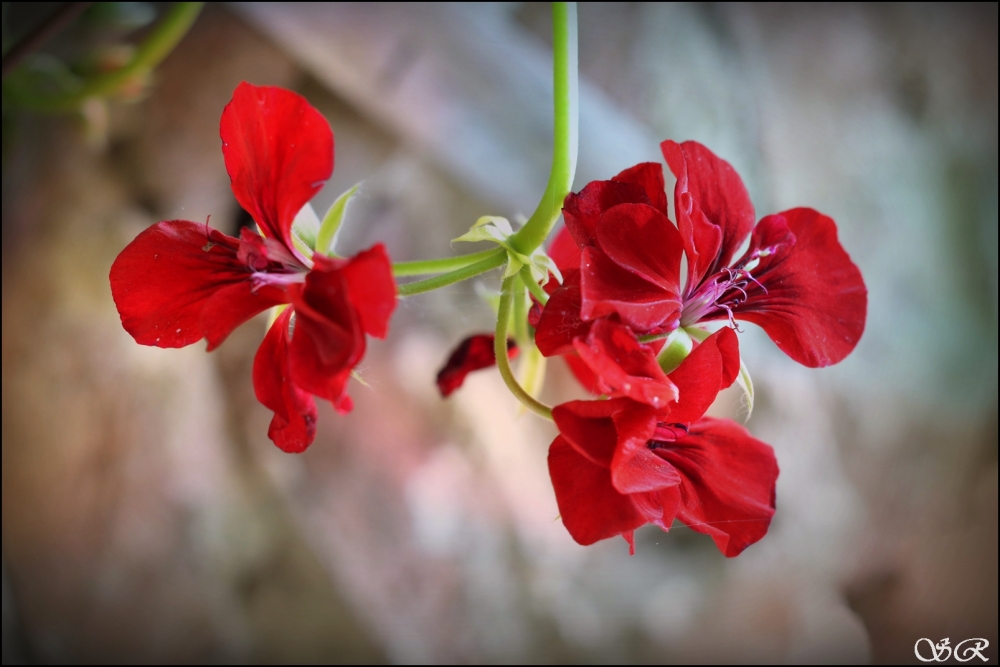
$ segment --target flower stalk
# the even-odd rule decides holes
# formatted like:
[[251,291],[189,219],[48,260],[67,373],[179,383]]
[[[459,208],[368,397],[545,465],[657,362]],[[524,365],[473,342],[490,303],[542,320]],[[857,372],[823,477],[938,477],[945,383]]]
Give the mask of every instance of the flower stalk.
[[516,275],[508,278],[503,281],[497,319],[497,325],[494,343],[494,350],[498,369],[508,388],[521,403],[537,414],[550,420],[552,419],[552,409],[532,397],[519,383],[514,375],[507,357],[506,343],[512,307],[512,299],[519,290],[515,290]]

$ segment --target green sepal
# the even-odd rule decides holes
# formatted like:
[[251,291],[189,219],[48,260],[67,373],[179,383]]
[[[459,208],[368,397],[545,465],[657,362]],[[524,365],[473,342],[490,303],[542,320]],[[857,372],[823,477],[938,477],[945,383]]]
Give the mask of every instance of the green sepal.
[[741,357],[740,364],[740,371],[736,381],[743,391],[746,401],[747,413],[744,421],[748,421],[752,413],[754,405],[754,389],[751,377],[745,364]]
[[357,194],[360,184],[349,189],[337,198],[329,208],[322,221],[316,236],[315,250],[323,255],[335,256],[334,248],[348,202]]
[[666,342],[657,359],[660,366],[666,374],[673,372],[687,357],[693,348],[693,338],[683,329],[678,329],[671,333]]
[[306,256],[311,257],[316,247],[317,235],[320,229],[320,222],[318,217],[310,203],[306,203],[295,216],[292,225],[292,241],[296,248]]
[[504,279],[514,276],[524,267],[528,267],[532,277],[537,283],[544,285],[548,280],[550,272],[561,282],[562,276],[554,262],[539,248],[529,256],[516,250],[510,240],[514,233],[510,223],[506,218],[495,216],[481,216],[467,232],[451,241],[456,242],[476,242],[487,241],[495,243],[504,248],[507,253],[507,263],[504,275]]

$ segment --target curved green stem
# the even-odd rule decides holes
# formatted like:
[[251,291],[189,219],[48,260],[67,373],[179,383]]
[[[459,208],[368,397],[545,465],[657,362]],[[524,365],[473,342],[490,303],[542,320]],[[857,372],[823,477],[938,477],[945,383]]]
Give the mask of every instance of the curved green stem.
[[552,409],[533,398],[518,382],[513,373],[507,355],[506,344],[513,296],[516,278],[516,274],[504,280],[502,284],[494,346],[494,350],[498,369],[508,388],[521,403],[542,417],[552,420]]
[[43,96],[22,90],[10,89],[18,103],[27,108],[42,112],[64,112],[77,110],[88,98],[106,96],[115,92],[128,80],[147,75],[167,57],[186,34],[203,7],[204,2],[180,2],[175,4],[159,22],[138,48],[131,61],[120,69],[86,79],[81,87],[76,90]]
[[549,296],[539,284],[534,279],[528,266],[524,266],[520,271],[521,278],[529,291],[543,306],[547,303]]
[[511,244],[521,253],[529,255],[544,242],[561,211],[565,197],[569,194],[576,170],[578,139],[578,73],[577,50],[577,20],[575,3],[555,2],[552,7],[553,25],[553,37],[554,131],[553,160],[549,178],[544,194],[536,209],[525,225],[511,239]]
[[494,249],[442,259],[407,261],[392,264],[393,275],[397,277],[402,277],[444,273],[454,271],[468,266],[482,260],[491,258],[495,255],[505,255],[503,248],[494,248]]
[[457,270],[423,280],[397,285],[397,292],[399,296],[409,296],[434,290],[464,280],[500,267],[506,261],[506,253],[501,250],[486,258]]

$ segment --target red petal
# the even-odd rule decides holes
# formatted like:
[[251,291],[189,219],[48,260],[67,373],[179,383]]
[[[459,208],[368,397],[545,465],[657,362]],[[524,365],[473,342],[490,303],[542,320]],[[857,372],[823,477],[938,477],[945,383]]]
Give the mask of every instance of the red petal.
[[650,348],[639,343],[633,332],[623,325],[602,319],[595,322],[586,339],[576,338],[574,346],[581,359],[585,362],[598,378],[603,393],[626,397],[654,408],[664,408],[678,397],[676,388],[663,372]]
[[654,162],[648,162],[639,164],[623,171],[616,176],[612,180],[616,182],[629,183],[639,186],[648,198],[648,203],[665,215],[667,214],[667,199],[665,189],[665,184],[662,164]]
[[241,206],[251,214],[265,236],[280,240],[298,257],[291,242],[291,226],[296,214],[321,188],[332,173],[334,162],[334,138],[326,119],[299,94],[276,87],[259,87],[244,82],[239,85],[222,115],[221,134],[226,167],[232,182],[232,189]]
[[578,194],[570,193],[564,201],[563,214],[566,227],[580,248],[590,245],[594,242],[597,225],[601,214],[616,205],[626,203],[636,203],[647,204],[651,203],[642,185],[628,182],[606,181],[595,181],[590,183]]
[[657,417],[654,411],[643,406],[618,412],[612,416],[617,432],[617,443],[611,466],[613,487],[621,493],[639,493],[659,491],[680,484],[681,480],[676,470],[668,463],[653,453],[647,445],[654,435],[657,425]]
[[[360,252],[342,265],[341,271],[348,288],[349,298],[357,313],[362,329],[369,335],[382,339],[387,335],[389,321],[396,305],[396,285],[392,275],[391,262],[383,244],[379,243],[367,250]],[[316,258],[317,266],[322,262],[332,263],[320,255]]]
[[682,479],[680,487],[681,505],[676,517],[694,530],[711,536],[720,550],[728,557],[734,557],[766,534],[775,509],[775,486],[778,470],[772,447],[753,438],[743,427],[732,421],[704,418],[692,425],[690,434],[667,447],[657,448],[655,452],[676,468]]
[[[491,334],[477,334],[469,337],[462,341],[450,356],[447,362],[437,375],[437,385],[442,397],[446,397],[462,386],[467,375],[471,372],[496,365],[496,359],[494,349],[495,336]],[[507,350],[508,358],[514,359],[519,351],[514,339],[507,339]]]
[[579,269],[580,265],[580,250],[569,231],[565,225],[555,237],[549,249],[548,254],[560,270],[565,275],[569,270]]
[[[787,355],[808,367],[821,367],[839,362],[854,349],[864,330],[867,307],[867,292],[861,273],[839,243],[834,220],[811,209],[800,208],[781,213],[795,239],[795,244],[763,258],[751,272],[767,291],[752,283],[746,290],[749,298],[734,309],[734,317],[758,324]],[[760,225],[769,224],[766,217]]]
[[730,328],[726,327],[719,330],[696,347],[680,365],[668,377],[676,386],[679,397],[676,403],[672,404],[669,418],[671,422],[685,424],[693,422],[702,417],[722,389],[732,385],[739,371],[740,360],[737,336]]
[[[747,237],[754,225],[755,219],[754,209],[742,180],[730,164],[699,143],[690,140],[681,144],[668,140],[661,143],[661,150],[677,181],[675,188],[675,201],[678,226],[688,248],[699,258],[695,263],[689,252],[689,264],[698,264],[698,272],[694,274],[696,284],[706,275],[710,275],[729,264],[734,253]],[[722,233],[721,244],[713,250],[709,235],[702,229],[704,221],[718,226]],[[697,285],[688,285],[689,292]]]
[[543,355],[547,357],[573,352],[573,339],[578,336],[586,336],[591,324],[581,319],[580,273],[575,271],[570,271],[565,275],[563,284],[554,291],[542,311],[536,326],[535,343]]
[[581,264],[581,316],[585,321],[617,313],[626,324],[641,332],[647,332],[655,328],[676,328],[680,314],[680,301],[676,293],[649,282],[618,265],[600,250],[589,246],[583,252]]
[[586,363],[576,353],[570,353],[562,356],[573,375],[586,391],[595,396],[599,396],[605,392],[598,378]]
[[635,404],[627,399],[613,399],[601,401],[572,401],[553,407],[553,418],[563,437],[583,456],[596,465],[609,468],[617,445],[618,435],[612,417],[616,413],[629,408]]
[[237,258],[239,241],[205,225],[176,220],[157,223],[139,234],[117,257],[110,271],[111,290],[125,329],[141,344],[167,348],[188,346],[209,334],[211,348],[217,346],[234,328],[254,315],[274,305],[288,301],[282,290],[271,288],[253,292],[250,272]]
[[289,321],[293,311],[289,307],[276,320],[267,333],[254,359],[253,378],[255,393],[259,401],[274,412],[268,431],[269,438],[284,452],[297,453],[304,451],[315,439],[317,412],[312,396],[298,388],[291,379],[289,360],[289,344],[288,337]]
[[628,540],[633,530],[647,523],[646,517],[638,511],[629,496],[620,494],[612,485],[610,471],[606,468],[595,464],[583,456],[564,438],[560,436],[553,441],[548,454],[548,465],[562,521],[573,539],[581,545],[589,545],[606,538],[624,534]]
[[332,402],[337,411],[348,412],[352,406],[346,390],[351,371],[362,358],[366,348],[364,335],[356,312],[348,298],[348,290],[341,271],[315,269],[307,275],[304,288],[294,285],[289,289],[296,314],[290,349],[292,380],[302,389]]
[[680,268],[683,244],[678,231],[665,215],[653,207],[639,204],[624,204],[614,207],[603,214],[597,228],[598,247],[615,263],[679,298],[679,288]]

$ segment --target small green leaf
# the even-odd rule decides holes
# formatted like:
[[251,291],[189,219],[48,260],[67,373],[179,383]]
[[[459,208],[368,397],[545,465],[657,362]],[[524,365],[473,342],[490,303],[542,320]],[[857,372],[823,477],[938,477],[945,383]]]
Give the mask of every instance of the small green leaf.
[[315,251],[317,235],[320,229],[320,222],[318,217],[310,203],[306,203],[303,207],[296,215],[293,221],[292,227],[293,235],[293,243],[295,239],[301,241],[311,251]]
[[348,202],[357,194],[360,184],[354,186],[338,197],[330,207],[323,219],[316,237],[316,251],[326,255],[335,256],[334,248]]

